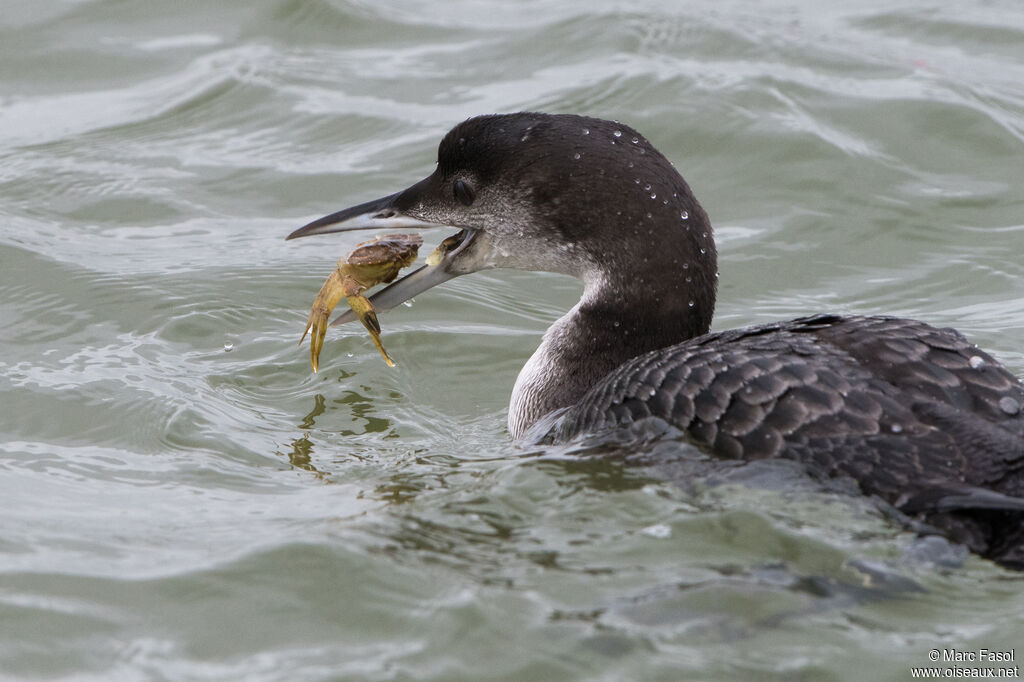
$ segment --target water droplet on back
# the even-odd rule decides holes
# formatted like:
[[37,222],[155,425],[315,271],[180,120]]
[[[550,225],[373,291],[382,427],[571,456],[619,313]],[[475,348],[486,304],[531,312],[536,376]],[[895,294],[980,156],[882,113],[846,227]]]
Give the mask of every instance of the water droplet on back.
[[972,356],[969,360],[969,364],[972,369],[979,369],[984,367],[985,363],[984,359],[979,356]]
[[1012,416],[1021,412],[1021,406],[1019,401],[1009,396],[1006,396],[1000,399],[999,404],[1000,409],[1005,413]]
[[[687,220],[689,216],[688,212],[683,210],[680,214],[681,219],[683,220]],[[672,195],[675,196],[675,194]]]
[[613,136],[617,138],[621,137],[622,133],[620,132],[622,131],[616,130],[613,132]]

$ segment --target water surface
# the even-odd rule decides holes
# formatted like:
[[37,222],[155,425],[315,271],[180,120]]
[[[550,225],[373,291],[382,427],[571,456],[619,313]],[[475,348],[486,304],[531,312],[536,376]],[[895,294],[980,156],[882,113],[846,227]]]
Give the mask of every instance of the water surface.
[[[284,235],[310,218],[402,188],[430,172],[441,135],[468,115],[524,109],[580,113],[621,120],[641,130],[685,175],[714,223],[722,255],[717,330],[821,311],[902,314],[957,327],[1019,374],[1024,368],[1024,8],[1012,0],[935,5],[920,2],[628,3],[349,2],[284,0],[150,5],[87,0],[73,3],[8,2],[0,18],[0,623],[0,674],[11,679],[837,679],[905,679],[933,648],[1008,649],[1024,642],[1022,578],[939,542],[920,542],[872,501],[813,485],[785,466],[682,482],[686,471],[524,450],[510,443],[504,423],[510,386],[547,326],[577,300],[579,283],[556,275],[496,272],[458,279],[381,318],[387,346],[400,365],[389,370],[357,327],[331,329],[317,376],[296,343],[321,280],[361,236],[283,242]],[[434,231],[423,252],[448,235]]]

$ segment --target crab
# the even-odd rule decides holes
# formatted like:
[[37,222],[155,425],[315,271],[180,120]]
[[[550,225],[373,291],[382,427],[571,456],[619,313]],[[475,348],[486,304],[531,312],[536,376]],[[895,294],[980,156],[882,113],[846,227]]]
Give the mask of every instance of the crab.
[[310,334],[310,358],[313,371],[318,372],[318,362],[331,312],[343,296],[350,306],[369,334],[388,366],[396,366],[382,345],[380,337],[381,330],[373,304],[361,293],[375,285],[392,282],[401,269],[411,265],[416,258],[423,239],[419,234],[393,234],[380,236],[370,241],[361,243],[344,259],[338,262],[338,266],[325,281],[313,304],[307,325],[299,344]]

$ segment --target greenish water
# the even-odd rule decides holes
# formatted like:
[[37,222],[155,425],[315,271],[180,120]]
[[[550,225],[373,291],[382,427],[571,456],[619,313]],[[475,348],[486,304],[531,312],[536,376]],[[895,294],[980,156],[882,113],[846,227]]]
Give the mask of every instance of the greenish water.
[[[527,109],[581,113],[622,120],[644,132],[683,172],[716,225],[722,267],[717,329],[824,311],[902,314],[957,328],[1024,374],[1024,10],[1016,0],[938,4],[920,2],[656,3],[258,1],[209,3],[41,2],[7,0],[0,19],[0,678],[136,680],[521,679],[908,679],[932,649],[1011,649],[1024,659],[1024,581],[1018,574],[915,538],[867,499],[824,491],[781,469],[721,485],[612,461],[524,451],[510,443],[504,426],[510,386],[547,325],[577,300],[579,284],[555,275],[501,272],[461,278],[382,318],[386,345],[401,366],[388,370],[358,327],[330,329],[318,376],[297,341],[320,282],[360,237],[282,241],[288,232],[312,217],[402,188],[430,171],[440,135],[470,114]],[[447,234],[427,234],[426,252]]]

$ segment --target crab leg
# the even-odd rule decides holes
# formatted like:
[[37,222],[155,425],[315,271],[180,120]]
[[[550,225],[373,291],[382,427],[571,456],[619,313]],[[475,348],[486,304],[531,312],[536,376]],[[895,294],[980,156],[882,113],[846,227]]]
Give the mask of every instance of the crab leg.
[[369,333],[376,347],[383,357],[389,367],[394,367],[395,364],[387,353],[382,344],[380,336],[381,330],[375,311],[371,302],[366,298],[360,295],[355,295],[346,297],[350,306]]

